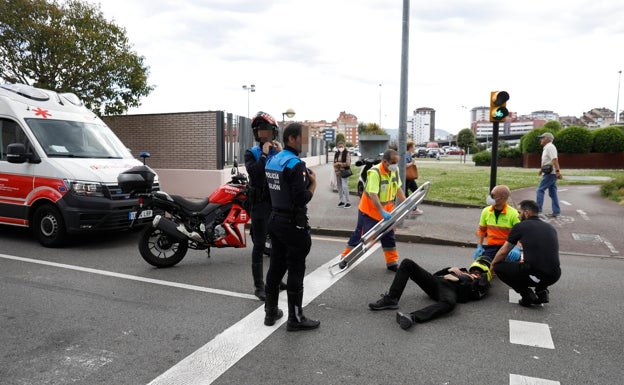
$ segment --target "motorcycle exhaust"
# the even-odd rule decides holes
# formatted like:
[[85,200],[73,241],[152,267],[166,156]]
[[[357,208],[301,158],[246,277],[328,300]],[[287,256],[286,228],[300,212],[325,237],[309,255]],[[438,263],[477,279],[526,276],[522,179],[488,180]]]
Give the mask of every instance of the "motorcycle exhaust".
[[186,229],[183,224],[177,225],[175,222],[160,215],[156,215],[152,223],[152,226],[159,229],[172,238],[179,242],[187,241],[187,237],[196,241],[202,241],[201,236],[195,232],[189,233]]

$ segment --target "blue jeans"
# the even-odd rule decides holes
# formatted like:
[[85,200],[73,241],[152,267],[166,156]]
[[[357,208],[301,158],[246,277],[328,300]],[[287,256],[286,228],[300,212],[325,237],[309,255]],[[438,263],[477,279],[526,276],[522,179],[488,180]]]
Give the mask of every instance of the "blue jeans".
[[557,177],[555,173],[550,174],[544,174],[536,191],[537,193],[537,203],[539,208],[539,212],[541,213],[544,200],[544,193],[547,189],[552,202],[552,208],[553,214],[560,215],[560,209],[558,197],[557,192]]

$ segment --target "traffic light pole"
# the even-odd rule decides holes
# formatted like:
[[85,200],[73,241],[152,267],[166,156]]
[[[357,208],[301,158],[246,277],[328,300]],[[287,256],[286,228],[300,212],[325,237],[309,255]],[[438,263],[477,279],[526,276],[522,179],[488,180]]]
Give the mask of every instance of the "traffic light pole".
[[497,173],[497,157],[498,149],[499,127],[499,122],[496,120],[493,124],[492,148],[491,155],[491,162],[490,185],[490,193],[496,185]]

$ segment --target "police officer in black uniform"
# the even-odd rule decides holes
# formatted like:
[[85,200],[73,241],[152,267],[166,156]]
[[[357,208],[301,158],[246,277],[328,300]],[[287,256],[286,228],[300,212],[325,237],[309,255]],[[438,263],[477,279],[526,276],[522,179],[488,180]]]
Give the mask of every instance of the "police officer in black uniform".
[[316,176],[299,157],[302,146],[302,124],[294,123],[286,127],[283,134],[284,149],[268,161],[265,168],[267,181],[272,203],[272,210],[269,221],[269,231],[272,242],[272,252],[266,282],[265,325],[270,326],[284,314],[278,307],[279,283],[288,270],[287,289],[289,314],[287,324],[287,331],[297,331],[314,329],[321,325],[319,321],[306,318],[302,313],[303,283],[305,272],[305,261],[311,247],[311,240],[306,205],[312,199],[316,186]]
[[265,168],[267,160],[283,150],[281,144],[276,140],[278,135],[278,127],[274,118],[265,112],[259,111],[252,120],[251,125],[254,137],[258,144],[245,151],[244,156],[245,165],[249,178],[250,189],[249,194],[251,225],[251,237],[253,242],[252,257],[252,275],[255,289],[254,293],[260,300],[265,301],[265,290],[263,264],[263,257],[267,232],[267,224],[271,209],[270,197],[266,183]]

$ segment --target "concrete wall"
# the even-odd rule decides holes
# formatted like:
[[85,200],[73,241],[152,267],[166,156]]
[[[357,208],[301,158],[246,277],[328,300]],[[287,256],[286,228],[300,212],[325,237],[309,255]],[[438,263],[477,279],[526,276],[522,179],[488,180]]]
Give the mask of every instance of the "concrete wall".
[[[154,168],[159,176],[161,190],[168,192],[169,194],[180,195],[189,198],[195,198],[200,199],[208,197],[218,187],[231,179],[231,168],[223,170],[199,170],[177,169],[164,169]],[[325,155],[321,157],[317,156],[305,158],[301,159],[305,161],[308,168],[313,167],[325,162]],[[244,166],[240,164],[239,172],[247,174]],[[317,181],[318,184],[327,182],[325,181]]]

